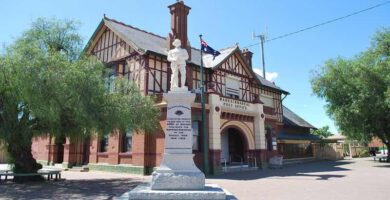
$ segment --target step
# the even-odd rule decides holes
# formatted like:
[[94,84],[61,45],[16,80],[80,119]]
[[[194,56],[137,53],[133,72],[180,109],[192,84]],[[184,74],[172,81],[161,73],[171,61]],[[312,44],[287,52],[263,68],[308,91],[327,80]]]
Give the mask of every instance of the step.
[[89,167],[85,166],[75,166],[71,168],[69,168],[69,171],[78,172],[88,172],[89,171]]
[[56,163],[52,166],[55,168],[59,168],[62,169],[63,167],[62,163]]
[[64,169],[62,164],[55,164],[53,165],[45,165],[41,168],[43,169],[52,170],[66,170]]
[[310,157],[308,158],[304,158],[288,159],[284,159],[283,161],[283,165],[294,164],[302,163],[311,162],[315,161],[315,158],[314,157]]
[[233,165],[235,166],[230,166],[224,167],[223,165],[222,170],[225,173],[233,172],[248,171],[254,171],[258,170],[258,167],[251,167],[248,165]]

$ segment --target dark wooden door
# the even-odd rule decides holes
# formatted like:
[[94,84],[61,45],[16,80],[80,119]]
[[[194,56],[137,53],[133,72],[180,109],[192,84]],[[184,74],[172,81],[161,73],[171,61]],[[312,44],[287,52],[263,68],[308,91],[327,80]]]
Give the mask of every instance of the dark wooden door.
[[237,129],[230,129],[229,132],[229,153],[231,157],[231,161],[234,162],[241,162],[241,160],[244,161],[244,144],[241,136]]

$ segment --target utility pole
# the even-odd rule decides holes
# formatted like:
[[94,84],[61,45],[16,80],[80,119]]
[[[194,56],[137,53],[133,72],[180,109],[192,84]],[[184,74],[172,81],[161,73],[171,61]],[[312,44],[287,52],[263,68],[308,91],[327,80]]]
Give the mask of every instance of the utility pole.
[[261,55],[262,61],[261,59],[263,70],[262,70],[263,72],[263,78],[266,79],[265,61],[264,54],[264,49],[265,37],[266,39],[265,34],[256,35],[254,31],[252,37],[252,39],[254,39],[259,38],[260,40]]

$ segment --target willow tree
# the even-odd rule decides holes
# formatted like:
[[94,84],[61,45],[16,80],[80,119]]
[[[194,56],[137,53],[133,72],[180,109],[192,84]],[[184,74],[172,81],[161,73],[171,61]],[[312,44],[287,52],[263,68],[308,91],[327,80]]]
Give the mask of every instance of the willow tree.
[[372,41],[371,47],[350,59],[338,58],[326,61],[324,65],[315,75],[312,80],[312,87],[315,94],[326,101],[327,111],[329,115],[333,118],[344,135],[352,139],[356,139],[362,141],[370,141],[373,136],[380,138],[389,150],[390,134],[390,29],[386,29],[378,31]]
[[[33,23],[31,28],[22,34],[0,57],[0,138],[4,143],[14,165],[14,172],[21,173],[33,173],[42,167],[33,157],[31,152],[32,138],[36,136],[51,134],[55,136],[80,137],[95,133],[106,134],[114,129],[125,130],[131,127],[132,130],[141,130],[147,133],[152,131],[157,125],[159,111],[154,105],[153,100],[140,94],[137,88],[123,80],[117,80],[114,92],[106,88],[106,67],[96,59],[85,55],[80,56],[83,42],[77,32],[78,24],[73,21],[64,21],[53,19],[39,19]],[[21,181],[23,177],[13,179]]]

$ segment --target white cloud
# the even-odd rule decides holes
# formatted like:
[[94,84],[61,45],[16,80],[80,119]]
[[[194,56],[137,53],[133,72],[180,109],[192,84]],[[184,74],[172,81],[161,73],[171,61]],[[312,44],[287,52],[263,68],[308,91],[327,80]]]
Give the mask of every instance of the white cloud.
[[[278,73],[276,72],[266,72],[266,78],[267,80],[272,82],[276,80],[275,79],[278,77]],[[263,73],[261,69],[257,68],[253,68],[253,71],[261,76],[263,75]]]

